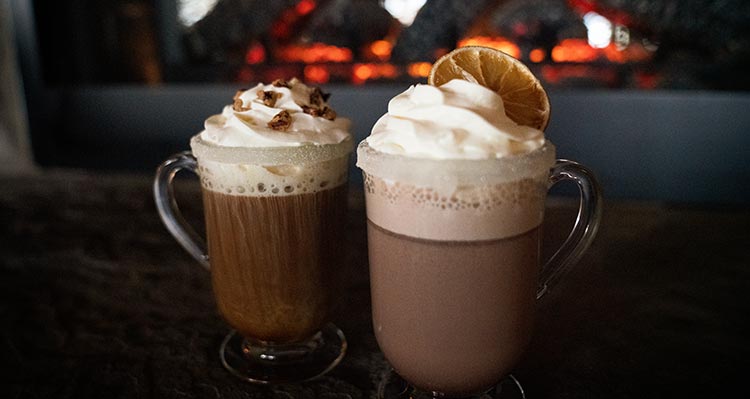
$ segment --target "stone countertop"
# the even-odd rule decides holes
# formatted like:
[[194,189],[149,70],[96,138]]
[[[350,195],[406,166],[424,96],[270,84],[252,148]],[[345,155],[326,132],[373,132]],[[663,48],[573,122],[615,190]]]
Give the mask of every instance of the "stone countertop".
[[[380,377],[388,368],[371,331],[364,211],[360,194],[352,189],[346,251],[350,275],[343,308],[335,321],[346,333],[350,348],[343,362],[328,375],[309,383],[262,387],[239,381],[221,367],[217,350],[228,328],[216,311],[208,274],[177,245],[158,219],[151,194],[151,176],[102,174],[79,171],[47,171],[32,175],[0,176],[0,372],[0,391],[6,398],[373,398]],[[524,386],[528,398],[582,398],[719,397],[748,391],[744,381],[750,368],[750,304],[746,292],[750,287],[750,209],[735,207],[679,206],[654,203],[607,201],[599,236],[579,264],[541,301],[532,345],[514,373]],[[575,212],[576,202],[556,199],[549,201],[545,226],[545,254],[564,238]],[[193,180],[178,182],[177,197],[189,221],[201,225],[199,189]]]

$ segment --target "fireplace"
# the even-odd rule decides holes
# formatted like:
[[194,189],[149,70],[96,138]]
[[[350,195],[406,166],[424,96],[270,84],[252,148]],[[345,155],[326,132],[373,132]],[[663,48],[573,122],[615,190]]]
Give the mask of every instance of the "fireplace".
[[[112,0],[86,6],[37,1],[35,7],[45,76],[59,84],[68,84],[230,82],[270,81],[280,77],[298,76],[314,84],[339,83],[361,85],[423,82],[434,59],[458,46],[480,45],[498,48],[527,63],[547,87],[586,87],[644,89],[665,88],[732,89],[749,87],[742,69],[750,49],[747,32],[747,15],[735,17],[726,10],[748,8],[741,0],[714,1],[721,6],[708,7],[665,0],[642,0],[634,2],[611,0],[486,0],[467,2],[448,0]],[[78,57],[62,65],[59,60],[73,53]]]
[[[362,140],[386,109],[389,99],[414,83],[424,82],[433,60],[456,46],[477,44],[495,47],[523,60],[540,79],[549,93],[553,113],[545,134],[560,148],[559,156],[579,160],[597,171],[608,197],[641,198],[681,201],[746,201],[748,131],[750,99],[750,2],[743,0],[712,0],[684,2],[673,0],[479,0],[470,2],[444,0],[114,0],[65,2],[10,0],[35,161],[41,166],[153,171],[153,167],[171,153],[184,150],[188,138],[200,130],[206,117],[221,110],[238,88],[279,77],[298,76],[314,84],[324,84],[338,113],[352,118],[355,140]],[[352,167],[352,184],[361,184],[361,175]]]
[[[223,0],[215,4],[213,9],[191,27],[186,37],[188,51],[194,59],[223,59],[234,65],[228,78],[238,81],[270,81],[278,77],[293,75],[318,84],[346,82],[357,85],[382,82],[410,82],[424,79],[429,72],[431,61],[455,47],[478,45],[497,48],[531,65],[548,85],[580,85],[612,87],[631,85],[647,88],[658,84],[659,76],[641,67],[653,58],[658,48],[653,39],[629,28],[628,14],[599,7],[594,3],[579,1],[531,3],[514,1],[454,2],[429,1],[418,8],[390,11],[376,2],[301,0],[263,16],[266,20],[254,21],[254,25],[270,26],[266,31],[254,32],[248,27],[248,37],[233,45],[216,39],[215,33],[229,22],[240,29],[243,17],[231,14],[236,7],[231,0]],[[547,16],[548,10],[554,10],[554,17]]]

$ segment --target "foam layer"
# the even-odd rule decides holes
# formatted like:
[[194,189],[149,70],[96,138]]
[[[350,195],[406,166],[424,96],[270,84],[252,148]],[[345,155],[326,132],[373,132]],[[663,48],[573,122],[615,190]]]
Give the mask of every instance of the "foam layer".
[[199,136],[194,136],[191,142],[192,151],[198,160],[201,184],[205,189],[230,195],[245,196],[285,196],[316,192],[333,188],[346,183],[348,171],[348,160],[352,145],[351,139],[341,144],[323,145],[307,145],[299,147],[253,148],[215,146],[202,140]]
[[529,231],[542,224],[549,172],[554,160],[554,147],[549,143],[540,149],[526,155],[486,160],[450,160],[436,161],[384,154],[373,150],[365,143],[358,148],[358,164],[365,172],[366,205],[368,218],[377,225],[395,233],[417,238],[447,241],[493,240],[512,237]]

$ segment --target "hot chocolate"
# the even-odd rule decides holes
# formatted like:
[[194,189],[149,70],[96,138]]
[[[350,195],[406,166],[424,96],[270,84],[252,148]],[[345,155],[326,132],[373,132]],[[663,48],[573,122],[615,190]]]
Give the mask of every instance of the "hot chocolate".
[[493,385],[516,363],[530,339],[533,319],[539,255],[539,228],[510,238],[485,241],[452,241],[424,240],[396,234],[369,222],[368,229],[373,311],[373,321],[379,345],[391,364],[405,379],[426,390],[448,393],[473,393]]
[[[207,118],[204,131],[190,139],[192,153],[177,154],[158,169],[155,187],[157,206],[166,225],[184,247],[211,272],[214,292],[220,313],[234,330],[227,335],[220,349],[221,361],[231,373],[250,382],[273,383],[307,380],[324,374],[341,361],[346,349],[345,337],[337,327],[329,322],[332,310],[340,296],[341,259],[346,218],[348,161],[353,145],[348,129],[351,122],[338,116],[327,104],[327,94],[296,79],[280,80],[238,91],[221,113]],[[179,215],[169,185],[175,173],[184,167],[198,174],[202,186],[208,250]]]
[[519,359],[531,337],[539,269],[540,235],[549,170],[554,160],[554,147],[535,129],[513,125],[482,101],[502,107],[499,97],[478,85],[462,81],[453,81],[443,87],[415,86],[391,100],[388,113],[374,126],[372,135],[358,148],[358,164],[364,171],[365,179],[371,285],[374,329],[380,347],[395,371],[415,387],[424,391],[452,395],[474,394],[490,388],[506,375]]
[[[536,179],[529,177],[510,182],[471,186],[482,179],[467,180],[462,189],[447,194],[439,187],[415,186],[408,182],[376,177],[377,167],[365,172],[368,216],[368,238],[374,331],[379,345],[389,362],[400,375],[420,389],[454,395],[475,393],[490,387],[509,372],[525,349],[531,336],[539,268],[541,225],[545,193],[544,174]],[[543,174],[547,155],[538,157]],[[360,156],[371,150],[364,143],[360,148]],[[385,156],[371,153],[365,156],[365,165],[370,157]],[[419,172],[412,167],[408,173]]]
[[[555,147],[544,138],[543,130],[549,119],[549,102],[540,84],[527,68],[507,54],[485,47],[462,47],[443,56],[432,66],[427,85],[414,85],[388,102],[388,112],[376,122],[369,137],[359,144],[357,165],[363,170],[365,179],[371,285],[374,331],[381,349],[396,372],[411,386],[407,387],[392,373],[387,374],[378,388],[382,398],[491,397],[523,353],[531,337],[535,303],[551,281],[580,256],[591,241],[599,220],[598,187],[590,172],[575,162],[555,160]],[[540,237],[548,184],[567,179],[575,180],[582,192],[582,204],[573,233],[543,269],[540,264]],[[522,390],[516,378],[510,378]]]
[[205,189],[203,194],[212,280],[218,306],[226,321],[244,336],[277,343],[295,342],[310,337],[329,319],[330,311],[338,296],[341,271],[341,245],[345,220],[346,184],[320,191],[293,195],[260,197],[226,194]]

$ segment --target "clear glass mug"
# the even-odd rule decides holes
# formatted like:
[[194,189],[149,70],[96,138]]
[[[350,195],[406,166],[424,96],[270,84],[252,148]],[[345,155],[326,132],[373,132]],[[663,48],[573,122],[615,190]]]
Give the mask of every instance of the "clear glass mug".
[[[190,140],[192,151],[173,155],[158,168],[154,183],[154,195],[159,215],[176,240],[203,266],[210,270],[214,293],[220,313],[233,329],[225,338],[220,349],[221,362],[233,374],[248,381],[261,384],[304,381],[320,376],[335,367],[344,356],[347,346],[343,333],[329,321],[340,292],[339,287],[343,258],[341,248],[346,223],[348,159],[353,147],[351,140],[331,145],[259,148],[222,147],[204,141],[197,135]],[[208,245],[186,222],[180,213],[173,194],[172,181],[177,172],[184,169],[196,173],[201,183]]]
[[[601,216],[601,197],[599,185],[591,172],[576,162],[555,159],[555,147],[550,143],[528,154],[488,160],[440,160],[418,159],[378,152],[362,141],[358,149],[357,164],[364,172],[365,181],[373,323],[378,344],[395,372],[387,375],[379,389],[379,397],[462,397],[474,395],[494,396],[509,378],[522,394],[522,387],[509,373],[523,353],[531,337],[536,302],[559,277],[580,258],[595,236]],[[540,267],[541,228],[548,187],[562,180],[573,180],[578,186],[582,196],[577,220],[569,237],[547,263]]]

